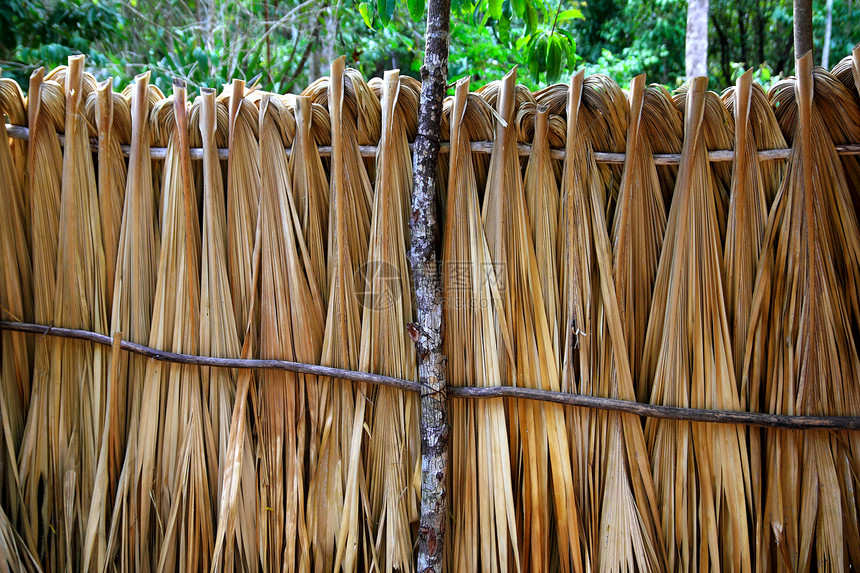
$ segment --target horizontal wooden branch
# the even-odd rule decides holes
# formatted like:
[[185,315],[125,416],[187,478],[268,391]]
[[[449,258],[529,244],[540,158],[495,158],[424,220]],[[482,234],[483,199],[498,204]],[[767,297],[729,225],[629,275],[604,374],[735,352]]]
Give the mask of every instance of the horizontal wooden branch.
[[[647,404],[631,401],[508,386],[480,387],[447,386],[449,396],[457,398],[480,399],[506,397],[556,403],[587,408],[622,412],[646,417],[697,422],[730,424],[789,429],[806,430],[810,429],[860,431],[860,417],[832,417],[780,415],[761,413],[684,408]],[[418,382],[369,373],[281,360],[215,358],[168,352],[122,340],[121,349],[161,361],[215,367],[282,370],[392,387],[411,392],[422,392],[422,387]],[[84,340],[107,346],[113,345],[110,336],[89,331],[7,321],[0,321],[0,330],[5,330]]]
[[[599,163],[623,165],[625,160],[625,153],[594,152],[595,160]],[[792,149],[759,150],[758,157],[760,161],[787,159]],[[655,165],[676,165],[680,163],[681,154],[653,154]],[[29,137],[29,128],[7,124],[6,129],[10,138],[26,141]],[[734,150],[715,150],[709,152],[709,161],[714,162],[731,162],[734,157]],[[854,144],[835,145],[838,155],[860,155],[860,143]],[[472,141],[471,146],[472,152],[488,154],[492,152],[493,141]],[[164,147],[150,147],[150,154],[153,159],[164,159],[168,149]],[[362,157],[376,157],[377,146],[358,146]],[[203,148],[190,148],[190,159],[203,160]],[[531,152],[531,144],[518,144],[519,156],[528,156]],[[553,148],[550,153],[553,159],[564,159],[565,153],[564,149]],[[331,146],[319,146],[320,156],[327,157],[331,155]],[[224,160],[228,159],[228,148],[218,148],[218,157]],[[98,139],[92,137],[90,144],[92,151],[98,151]],[[450,148],[449,142],[442,142],[439,150],[445,154]],[[123,155],[128,157],[130,153],[130,145],[121,145]],[[64,145],[64,135],[58,135],[61,145]],[[288,157],[292,148],[286,148]]]

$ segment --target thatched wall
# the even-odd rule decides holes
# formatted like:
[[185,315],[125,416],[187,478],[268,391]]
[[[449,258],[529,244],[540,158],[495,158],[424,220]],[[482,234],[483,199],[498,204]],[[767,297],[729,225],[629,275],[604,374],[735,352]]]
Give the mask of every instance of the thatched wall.
[[[417,357],[408,330],[415,314],[408,258],[412,164],[419,84],[394,72],[368,82],[341,61],[299,95],[264,94],[239,82],[191,98],[180,84],[168,98],[141,76],[121,94],[97,83],[74,57],[69,66],[33,75],[26,98],[14,82],[0,78],[0,108],[7,118],[0,139],[0,320],[82,330],[113,337],[114,349],[85,340],[1,330],[0,566],[4,570],[414,570],[421,475],[417,395],[394,387],[277,369],[234,369],[154,360],[119,350],[121,340],[190,356],[297,361],[415,381]],[[606,77],[575,75],[569,83],[531,93],[509,76],[471,93],[466,81],[446,100],[438,195],[442,228],[440,251],[449,385],[467,387],[511,386],[685,408],[808,416],[860,417],[860,230],[860,55],[827,71],[801,60],[799,79],[784,79],[766,93],[746,75],[720,96],[701,77],[673,94],[638,77],[624,90]],[[846,430],[792,430],[663,419],[548,402],[495,397],[477,400],[451,398],[449,568],[453,570],[843,570],[860,567],[860,434]]]

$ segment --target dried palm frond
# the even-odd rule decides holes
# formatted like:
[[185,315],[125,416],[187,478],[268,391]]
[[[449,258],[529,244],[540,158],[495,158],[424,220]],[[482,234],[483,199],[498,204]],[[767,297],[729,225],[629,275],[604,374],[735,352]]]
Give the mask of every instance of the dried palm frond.
[[[732,149],[734,142],[734,125],[733,118],[716,93],[708,91],[706,97],[704,119],[702,126],[705,145],[708,151]],[[716,204],[717,210],[717,220],[719,224],[721,244],[725,244],[727,216],[729,208],[732,177],[732,164],[728,162],[716,162],[710,167],[713,173],[719,200]],[[673,103],[679,112],[684,113],[689,86],[684,85],[673,96]]]
[[[366,110],[380,110],[378,99],[356,71],[344,69],[344,58],[332,62],[331,78],[325,82],[328,90],[324,100],[328,103],[332,126],[331,193],[328,246],[328,274],[329,296],[321,361],[325,365],[350,369],[359,368],[361,321],[359,292],[363,287],[360,273],[366,262],[370,221],[372,189],[358,145],[378,134],[378,125]],[[364,545],[359,537],[367,533],[367,494],[362,449],[365,419],[366,384],[356,386],[344,381],[321,380],[319,407],[322,424],[318,467],[310,482],[307,512],[316,568],[354,570],[360,558],[358,548]]]
[[[261,103],[259,124],[262,183],[260,214],[260,233],[266,239],[261,243],[260,256],[261,319],[260,354],[262,358],[312,362],[319,361],[323,340],[324,321],[323,299],[316,284],[308,251],[303,236],[291,186],[285,145],[283,120],[289,113],[281,99],[264,93]],[[258,424],[259,444],[262,451],[260,466],[261,482],[259,497],[260,556],[262,565],[273,564],[284,571],[310,570],[311,540],[305,515],[307,496],[306,476],[307,424],[308,417],[306,394],[316,390],[317,381],[315,376],[286,372],[264,371],[260,376]]]
[[555,166],[550,156],[550,147],[564,147],[566,124],[558,114],[550,116],[546,106],[522,105],[517,112],[517,122],[520,139],[533,142],[523,181],[527,212],[535,255],[540,263],[538,270],[543,301],[553,348],[557,356],[560,352],[559,323],[559,286],[556,251],[558,243],[558,232],[560,196]]
[[[611,78],[601,74],[594,74],[584,79],[582,99],[584,105],[581,111],[586,113],[587,120],[584,124],[590,131],[594,151],[620,153],[625,152],[627,121],[627,108],[623,91]],[[600,163],[597,167],[602,184],[606,191],[605,209],[610,220],[616,202],[622,174],[622,166]],[[567,112],[569,87],[564,84],[555,84],[541,90],[534,95],[538,103],[547,107],[550,114],[555,114],[564,117]]]
[[[611,342],[603,347],[603,369],[597,390],[600,396],[636,400],[633,380],[639,375],[652,291],[661,249],[666,218],[658,175],[653,161],[649,133],[652,122],[665,123],[648,100],[659,93],[645,86],[645,76],[641,75],[632,80],[629,93],[630,121],[628,125],[626,157],[613,228],[614,255],[608,252],[609,238],[602,236],[601,209],[593,204],[595,241],[602,292],[604,281],[608,281],[609,258],[613,257],[614,291],[601,296],[605,314],[602,338]],[[650,469],[647,459],[647,448],[640,421],[634,416],[612,412],[605,416],[606,435],[599,467],[604,475],[601,501],[599,561],[601,570],[665,570],[666,562],[660,526],[660,513]]]
[[[532,156],[530,163],[545,173],[544,182],[530,177],[528,190],[524,189],[516,146],[516,133],[513,127],[515,71],[503,78],[497,102],[497,112],[510,127],[498,124],[484,204],[484,222],[494,265],[498,269],[508,334],[503,334],[499,342],[509,348],[507,376],[502,383],[556,391],[560,389],[560,353],[557,320],[557,282],[539,272],[535,243],[542,245],[542,255],[554,258],[558,235],[551,229],[558,224],[558,193],[545,142],[542,155],[543,165],[538,167],[541,144],[536,141],[538,156]],[[522,537],[523,562],[535,570],[546,569],[552,558],[550,548],[550,522],[556,527],[558,556],[562,570],[579,567],[579,548],[580,528],[577,502],[573,496],[573,480],[563,406],[521,401],[517,404],[521,439]],[[527,196],[538,193],[555,197],[554,205],[545,212],[541,223],[532,229],[526,202]],[[550,185],[549,189],[533,189],[534,185]],[[554,503],[554,512],[546,504],[550,498]],[[552,305],[551,314],[547,312],[547,301]]]
[[[483,99],[468,93],[468,78],[458,82],[449,120],[451,126],[450,177],[448,183],[445,232],[442,255],[446,334],[442,348],[449,359],[449,380],[452,385],[487,386],[501,382],[501,358],[496,337],[497,320],[504,322],[502,301],[481,218],[477,187],[472,166],[471,139],[480,137],[493,127],[492,110]],[[512,473],[503,399],[491,399],[475,403],[454,401],[451,405],[452,445],[451,449],[452,537],[452,567],[458,570],[491,570],[519,568],[519,556],[514,509]]]
[[[25,201],[23,170],[18,169],[4,123],[0,128],[0,204],[5,205],[5,217],[0,229],[0,319],[14,321],[25,321],[33,319],[31,269],[27,214],[29,207]],[[18,523],[21,488],[18,471],[18,454],[25,428],[26,418],[30,402],[31,377],[30,372],[30,348],[23,333],[4,331],[0,337],[0,431],[0,465],[10,470],[0,475],[0,506],[9,508],[12,523]],[[0,78],[0,120],[5,116],[20,119],[23,114],[23,99],[15,96],[21,94],[17,84],[5,78]]]
[[[64,131],[65,107],[65,95],[56,82],[43,82],[43,71],[40,67],[31,76],[28,103],[28,123],[30,127],[28,154],[28,164],[36,167],[28,178],[31,216],[29,229],[32,261],[33,318],[39,324],[50,324],[54,323],[54,296],[56,285],[56,277],[60,196],[63,156],[56,133]],[[18,457],[25,519],[24,530],[38,540],[38,548],[31,546],[42,558],[47,550],[49,522],[45,517],[49,515],[52,503],[51,492],[44,490],[49,474],[48,434],[45,430],[49,423],[50,385],[50,355],[54,340],[40,337],[35,346],[29,411]]]
[[[318,149],[326,136],[330,137],[331,127],[328,111],[321,105],[314,103],[306,96],[296,96],[292,102],[288,101],[287,105],[292,105],[296,121],[296,135],[290,158],[291,180],[294,197],[301,224],[302,233],[305,238],[312,262],[314,275],[324,301],[328,298],[326,266],[326,240],[328,231],[329,201],[329,185],[326,170]],[[311,455],[311,461],[316,459],[315,450]]]
[[[680,117],[671,105],[671,100],[656,86],[644,86],[644,75],[632,80],[629,94],[630,106],[630,123],[628,127],[627,153],[613,226],[615,276],[618,305],[623,316],[631,374],[638,383],[635,394],[638,401],[648,401],[651,381],[640,375],[653,290],[656,277],[667,219],[664,190],[658,169],[653,162],[653,141],[673,133],[676,127],[680,128]],[[668,174],[673,185],[675,174]]]
[[[257,140],[257,109],[244,96],[244,82],[236,81],[232,87],[229,110],[233,149],[227,163],[227,210],[216,146],[223,135],[223,97],[216,100],[206,118],[212,125],[203,125],[203,113],[194,113],[201,105],[192,108],[192,115],[198,122],[205,141],[203,173],[204,201],[200,312],[200,352],[207,356],[235,358],[251,356],[253,340],[247,340],[243,351],[240,333],[256,336],[256,328],[248,330],[237,321],[236,311],[246,314],[246,325],[256,325],[253,264],[260,182],[259,151]],[[253,464],[242,462],[252,456],[250,435],[244,431],[250,418],[247,412],[248,389],[255,378],[254,372],[203,367],[200,373],[209,419],[205,425],[207,448],[213,448],[208,461],[210,488],[219,514],[212,569],[219,570],[248,569],[257,559],[255,552],[257,495]],[[231,281],[230,266],[231,239],[236,250],[234,262],[239,273],[249,273]],[[231,287],[245,292],[242,305],[235,305]],[[245,260],[246,226],[250,226],[251,244]],[[241,216],[231,218],[231,207],[241,212]],[[243,383],[241,391],[237,396],[237,378]]]
[[851,55],[847,56],[835,65],[831,71],[832,75],[840,81],[851,91],[857,94],[860,99],[860,42],[853,47]]
[[[258,120],[258,109],[253,103],[245,98],[245,85],[243,80],[234,80],[230,91],[229,110],[229,153],[227,161],[227,220],[228,224],[227,245],[235,323],[243,327],[249,322],[248,309],[251,303],[251,268],[259,205],[260,183],[260,157],[257,138]],[[244,328],[240,333],[240,342],[244,332]]]
[[[656,281],[642,368],[643,375],[653,381],[651,403],[704,409],[740,410],[740,403],[731,357],[731,347],[723,290],[723,257],[718,217],[720,191],[707,156],[707,133],[716,131],[706,110],[716,96],[707,92],[707,77],[694,78],[685,95],[685,142]],[[744,427],[649,419],[645,425],[661,516],[669,570],[701,569],[747,571],[752,570],[749,528],[750,476]]]
[[[561,303],[563,322],[562,387],[568,391],[597,396],[632,399],[634,393],[624,325],[629,323],[628,308],[617,301],[616,290],[624,303],[629,299],[626,262],[629,252],[631,178],[636,178],[628,164],[618,195],[616,230],[620,259],[616,264],[617,278],[613,278],[613,264],[606,213],[616,185],[614,171],[600,171],[592,155],[597,145],[612,147],[623,137],[614,132],[627,129],[627,105],[603,77],[588,81],[581,72],[573,77],[567,95],[567,137],[562,186],[559,239],[559,268],[570,269],[561,276]],[[587,566],[610,570],[639,567],[660,570],[664,563],[656,524],[659,519],[648,468],[642,463],[646,445],[636,418],[576,409],[568,410],[568,429],[572,446],[574,486],[582,522],[581,542]],[[635,156],[640,117],[636,109],[635,126],[627,150],[635,164],[640,162]],[[635,192],[647,198],[647,186]]]
[[4,573],[41,573],[41,568],[39,562],[15,529],[2,507],[0,507],[0,570]]
[[[813,70],[811,52],[797,60],[798,77],[778,83],[771,95],[779,122],[793,141],[785,178],[777,195],[767,225],[752,303],[751,321],[744,363],[745,383],[762,390],[768,412],[801,415],[848,416],[860,413],[860,397],[854,383],[860,371],[855,336],[859,319],[857,291],[860,278],[860,230],[842,165],[834,149],[834,139],[840,135],[836,122],[860,121],[857,108],[845,107],[850,98],[848,90],[825,70]],[[858,486],[856,468],[860,446],[859,437],[841,432],[769,430],[765,445],[767,460],[764,499],[765,538],[761,549],[763,566],[799,571],[818,570],[840,570],[860,565],[860,539],[857,502],[853,492]],[[762,355],[754,352],[757,348],[767,349]]]
[[[209,569],[214,543],[212,504],[217,483],[217,437],[212,436],[207,400],[207,381],[197,366],[172,364],[168,366],[154,365],[148,372],[141,413],[139,442],[147,446],[141,450],[142,484],[147,484],[147,456],[154,454],[157,469],[154,478],[159,487],[150,495],[159,520],[155,534],[159,571]],[[199,326],[206,307],[202,301],[200,270],[201,246],[197,204],[188,149],[188,112],[184,85],[174,82],[174,96],[152,110],[152,120],[169,132],[162,190],[162,239],[150,346],[191,354],[198,353],[199,337],[204,330]],[[214,139],[215,123],[214,92],[204,89],[199,103],[204,156],[204,229],[209,232],[225,221],[212,221],[210,202],[215,202],[221,211],[224,204],[221,175]],[[157,442],[158,452],[150,450]]]
[[[150,338],[160,245],[157,221],[158,214],[150,154],[149,121],[150,107],[159,100],[149,85],[149,73],[137,76],[130,90],[132,129],[131,147],[115,278],[111,332],[122,332],[125,339],[141,344],[148,344]],[[138,458],[137,428],[140,422],[141,397],[145,381],[147,360],[140,356],[123,354],[120,360],[119,373],[111,381],[107,431],[110,435],[99,454],[107,459],[108,499],[115,499],[110,521],[106,567],[118,559],[118,568],[139,569],[145,554],[148,561],[150,547],[140,545],[140,533],[130,534],[131,526],[138,520],[138,509],[135,498],[139,482],[134,474]]]
[[[566,101],[566,149],[561,185],[557,258],[560,272],[561,391],[591,395],[595,394],[599,374],[597,338],[599,314],[596,283],[597,273],[593,239],[592,195],[597,195],[601,210],[606,204],[606,189],[603,178],[590,158],[593,151],[591,133],[588,129],[593,113],[585,97],[584,72],[572,76],[570,87],[566,91],[556,90],[544,100],[552,108],[558,109],[555,102],[563,97]],[[594,567],[591,560],[597,557],[596,548],[600,506],[592,468],[601,446],[596,443],[596,413],[589,410],[567,409],[566,416],[572,463],[574,514],[577,536],[571,540],[571,550],[578,559],[584,559],[586,568]]]
[[[735,119],[735,134],[733,175],[725,249],[726,289],[725,294],[727,317],[731,329],[733,363],[737,382],[743,381],[743,362],[750,320],[751,304],[769,206],[778,188],[784,165],[783,161],[759,162],[757,150],[770,147],[785,148],[785,142],[763,90],[752,82],[752,70],[738,77],[736,87],[725,92],[722,98]],[[749,436],[751,481],[756,538],[755,547],[756,568],[760,568],[762,536],[769,534],[762,518],[762,472],[761,431],[750,427]],[[746,386],[740,389],[741,405],[758,412],[761,406],[760,388],[751,389]],[[765,351],[758,342],[757,354]]]
[[[25,228],[29,230],[31,222],[30,215],[31,204],[28,167],[28,141],[9,138],[8,143],[13,167],[21,190],[16,200],[19,204]],[[5,116],[5,121],[14,126],[28,127],[28,117],[27,100],[17,82],[9,78],[0,78],[0,113]],[[30,292],[28,304],[32,304],[32,295]]]
[[128,100],[119,94],[112,91],[112,80],[107,80],[98,85],[97,90],[87,99],[87,118],[91,125],[97,126],[99,147],[98,162],[98,182],[102,227],[102,236],[104,245],[108,309],[112,308],[115,277],[127,173],[126,162],[120,146],[131,141],[131,112]]
[[[745,140],[754,142],[756,151],[778,149],[785,149],[787,144],[766,94],[759,84],[752,83],[748,107],[749,136]],[[757,161],[757,169],[761,177],[766,202],[765,206],[768,211],[782,181],[786,163],[783,159],[770,159],[766,161]],[[736,100],[738,92],[737,87],[730,87],[725,90],[721,98],[737,124],[737,117]],[[735,172],[737,168],[733,168],[733,182],[736,177]],[[735,145],[737,142],[737,133],[735,133]]]
[[[51,374],[49,442],[51,477],[47,486],[53,490],[53,511],[50,515],[58,534],[48,558],[53,567],[77,567],[80,559],[79,550],[82,537],[87,527],[88,512],[80,509],[89,507],[95,477],[97,454],[101,442],[106,404],[108,354],[104,347],[83,341],[64,339],[55,341],[51,358]],[[65,76],[66,100],[66,140],[63,163],[56,283],[54,295],[54,320],[57,325],[103,333],[107,333],[106,288],[99,206],[92,155],[89,147],[90,127],[86,122],[83,83],[83,56],[71,56]]]
[[[407,333],[406,324],[413,322],[410,270],[406,252],[409,243],[408,228],[412,188],[412,161],[409,146],[409,129],[415,130],[415,114],[419,94],[395,72],[386,72],[384,81],[376,85],[382,104],[382,134],[377,154],[376,180],[364,292],[360,357],[360,370],[407,379],[417,380],[417,364],[414,345]],[[369,411],[367,416],[370,435],[367,454],[366,479],[369,492],[371,539],[364,556],[375,555],[381,572],[414,570],[412,524],[418,521],[418,497],[420,484],[412,479],[419,465],[418,397],[392,388],[368,388]]]
[[[254,569],[252,564],[258,560],[258,543],[256,517],[258,513],[255,489],[257,476],[253,461],[253,446],[249,430],[250,418],[248,413],[249,395],[253,376],[251,370],[247,369],[238,373],[233,413],[231,420],[227,450],[223,459],[219,460],[221,468],[218,507],[218,519],[212,563],[212,572]],[[254,353],[253,341],[256,334],[256,326],[250,324],[245,333],[245,340],[240,357],[244,359],[252,358]],[[259,284],[259,248],[254,248],[252,286]],[[259,297],[255,294],[250,310],[255,312]]]

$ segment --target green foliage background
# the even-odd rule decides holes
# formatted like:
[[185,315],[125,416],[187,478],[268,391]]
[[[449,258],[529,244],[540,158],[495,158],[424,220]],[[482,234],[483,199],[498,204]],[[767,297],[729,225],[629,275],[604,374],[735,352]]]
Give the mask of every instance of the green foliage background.
[[[101,80],[111,76],[119,89],[144,69],[153,69],[155,83],[167,91],[175,74],[195,85],[217,86],[233,77],[259,78],[263,89],[282,92],[299,90],[325,71],[324,57],[345,54],[349,62],[369,77],[395,67],[417,78],[423,57],[423,0],[121,0],[0,0],[0,67],[23,84],[36,65],[51,67],[64,63],[70,53],[86,53],[89,66]],[[500,77],[514,65],[521,67],[520,80],[534,88],[553,83],[577,68],[608,74],[624,85],[636,73],[648,73],[648,79],[674,87],[683,80],[686,2],[676,0],[452,0],[450,79],[471,75],[478,85]],[[759,79],[766,83],[793,71],[791,2],[786,0],[711,0],[709,70],[714,90],[730,84],[743,68],[756,68]],[[847,55],[859,37],[860,0],[834,0],[830,65]],[[824,24],[825,0],[814,1],[816,61],[820,61]]]

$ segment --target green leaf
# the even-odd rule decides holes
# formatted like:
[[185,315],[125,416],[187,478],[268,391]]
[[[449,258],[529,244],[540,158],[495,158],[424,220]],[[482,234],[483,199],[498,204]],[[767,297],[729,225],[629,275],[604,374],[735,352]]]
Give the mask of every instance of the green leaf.
[[574,19],[585,19],[583,14],[580,10],[573,8],[575,9],[569,9],[564,11],[559,14],[556,21],[559,23],[565,22]]
[[546,55],[547,83],[556,83],[561,75],[562,59],[562,49],[561,42],[555,35],[549,39]]
[[531,42],[527,51],[527,56],[528,68],[531,76],[533,80],[538,81],[538,77],[540,72],[540,62],[536,48],[535,44]]
[[524,17],[524,20],[526,24],[526,30],[529,35],[533,34],[537,27],[538,21],[538,16],[536,8],[532,2],[527,2],[526,5]]
[[511,6],[514,12],[518,17],[523,18],[526,8],[526,4],[527,0],[511,0]]
[[493,18],[497,20],[501,18],[502,14],[502,0],[489,0],[489,13]]
[[510,23],[510,19],[504,18],[500,19],[497,25],[499,40],[505,45],[510,45],[510,31],[511,27]]
[[377,10],[381,19],[383,26],[387,27],[390,23],[394,13],[395,5],[395,0],[377,0]]
[[515,48],[518,52],[523,50],[531,40],[531,36],[528,35],[520,37],[515,44]]
[[371,5],[367,2],[361,2],[359,5],[359,12],[364,22],[368,28],[373,29],[373,17]]
[[416,22],[420,21],[423,16],[425,8],[425,0],[407,0],[407,4],[410,15],[413,21]]

